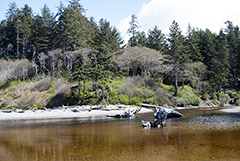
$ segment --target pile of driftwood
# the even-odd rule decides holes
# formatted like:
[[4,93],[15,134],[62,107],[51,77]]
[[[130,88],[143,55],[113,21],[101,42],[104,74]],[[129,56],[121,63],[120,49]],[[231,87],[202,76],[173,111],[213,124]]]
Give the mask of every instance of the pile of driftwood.
[[138,116],[136,115],[141,109],[142,108],[134,107],[128,107],[130,108],[126,108],[122,113],[114,115],[107,115],[107,117],[124,118],[129,118]]
[[[101,110],[105,111],[120,110],[124,109],[128,106],[118,104],[116,105],[93,105],[77,106],[66,106],[62,105],[62,108],[66,110],[69,109],[73,111],[74,112],[89,111],[89,112],[93,110]],[[60,107],[55,107],[58,108]]]
[[163,127],[167,125],[167,119],[169,118],[178,117],[182,117],[183,115],[177,111],[176,111],[172,109],[162,107],[154,105],[143,104],[140,106],[147,108],[153,108],[155,110],[154,115],[154,120],[153,122],[147,121],[143,121],[142,119],[142,126],[145,127]]
[[23,113],[27,111],[30,112],[39,112],[44,111],[59,110],[77,112],[82,112],[87,111],[89,112],[93,110],[101,110],[105,111],[118,110],[124,109],[128,106],[118,104],[120,105],[94,105],[78,106],[79,105],[71,106],[65,106],[63,105],[58,107],[50,108],[42,107],[38,108],[26,109],[20,109],[12,108],[5,110],[0,110],[1,113]]

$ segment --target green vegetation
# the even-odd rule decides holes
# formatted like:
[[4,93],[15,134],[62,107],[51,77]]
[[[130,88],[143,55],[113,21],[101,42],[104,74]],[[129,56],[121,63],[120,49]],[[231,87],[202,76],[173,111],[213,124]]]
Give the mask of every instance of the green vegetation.
[[[18,85],[14,83],[4,90],[1,90],[0,94],[0,98],[3,98],[3,101],[0,101],[0,109],[5,109],[13,107],[16,108],[39,108],[43,106],[47,107],[60,106],[63,104],[67,105],[90,104],[118,104],[118,103],[127,105],[132,104],[138,105],[142,103],[161,105],[167,104],[177,106],[197,106],[201,103],[201,99],[207,101],[211,101],[217,105],[222,105],[230,100],[229,96],[223,93],[214,92],[212,98],[207,94],[199,95],[199,91],[186,84],[184,87],[179,88],[179,93],[177,97],[173,97],[174,87],[173,85],[168,85],[157,83],[155,79],[148,78],[132,77],[130,78],[126,77],[126,78],[118,80],[118,79],[113,80],[106,85],[110,90],[106,92],[105,97],[105,101],[95,94],[95,92],[91,85],[90,81],[86,81],[86,90],[80,92],[80,95],[85,97],[84,102],[79,102],[78,98],[78,94],[77,90],[71,90],[71,87],[74,87],[75,81],[70,84],[64,79],[52,79],[47,78],[36,81],[37,80],[25,82],[20,81]],[[237,92],[228,91],[229,95],[234,96],[230,98],[234,98],[237,96]],[[239,105],[239,100],[237,100],[236,104]],[[50,87],[46,88],[42,88],[47,87],[50,83]],[[39,83],[42,87],[40,88]]]
[[126,46],[116,27],[112,26],[106,19],[101,19],[97,23],[93,17],[87,18],[84,13],[84,9],[79,0],[70,0],[66,7],[61,3],[55,16],[46,5],[43,6],[41,14],[35,14],[27,4],[20,10],[15,3],[10,3],[6,18],[0,22],[0,108],[37,108],[41,106],[51,107],[66,104],[72,105],[77,104],[81,105],[90,104],[137,104],[146,103],[160,105],[167,104],[177,106],[199,105],[201,100],[210,101],[220,105],[227,103],[230,99],[239,98],[240,82],[240,28],[229,21],[225,22],[226,27],[220,30],[219,34],[213,33],[208,29],[204,30],[192,28],[189,24],[187,35],[183,35],[179,25],[176,21],[172,22],[169,33],[165,34],[156,26],[146,34],[140,31],[136,15],[132,15],[128,32],[131,36]]

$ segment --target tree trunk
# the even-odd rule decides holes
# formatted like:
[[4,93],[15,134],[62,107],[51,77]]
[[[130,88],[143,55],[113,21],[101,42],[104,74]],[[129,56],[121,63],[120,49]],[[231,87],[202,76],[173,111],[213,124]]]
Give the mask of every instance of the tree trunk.
[[19,56],[19,31],[17,31],[17,56]]
[[175,88],[175,92],[173,96],[177,96],[178,92],[178,87],[177,78],[176,65],[176,57],[174,57],[174,82]]
[[78,97],[79,105],[81,103],[80,92],[80,80],[78,83]]
[[10,56],[9,55],[9,45],[8,43],[6,53],[6,57]]
[[23,41],[22,54],[24,57],[25,53],[25,42],[26,44],[25,36],[25,32],[23,35]]
[[81,103],[83,106],[84,102],[84,98],[85,99],[84,95],[85,91],[85,86],[86,80],[84,78],[83,87],[83,94]]
[[[178,92],[177,78],[176,69],[174,69],[174,82],[175,88],[175,92],[173,96],[177,96]],[[174,66],[174,68],[175,68],[175,67]]]

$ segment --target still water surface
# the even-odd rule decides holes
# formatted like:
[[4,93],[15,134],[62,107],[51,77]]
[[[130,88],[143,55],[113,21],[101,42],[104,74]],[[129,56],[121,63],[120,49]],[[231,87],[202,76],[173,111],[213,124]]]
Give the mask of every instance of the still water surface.
[[162,128],[143,128],[141,124],[141,119],[152,121],[153,119],[152,113],[145,114],[141,114],[139,118],[133,119],[115,119],[113,118],[105,120],[99,119],[79,120],[75,119],[59,120],[50,120],[46,121],[42,120],[34,121],[4,121],[0,123],[0,161],[42,161],[95,160],[103,161],[134,160],[144,161],[153,160],[240,160],[240,114],[230,114],[221,112],[217,109],[192,109],[179,111],[185,115],[181,118],[169,119],[166,127]]

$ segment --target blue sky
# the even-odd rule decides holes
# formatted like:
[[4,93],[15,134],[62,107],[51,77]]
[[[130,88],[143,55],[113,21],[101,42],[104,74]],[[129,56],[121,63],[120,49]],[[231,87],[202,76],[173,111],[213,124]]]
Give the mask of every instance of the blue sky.
[[[94,17],[98,20],[101,18],[105,18],[112,22],[113,23],[117,24],[119,20],[124,18],[134,13],[138,13],[143,3],[147,3],[151,1],[152,0],[116,0],[112,1],[108,0],[82,0],[80,1],[84,8],[87,9],[86,13],[87,17],[93,16]],[[23,8],[24,4],[28,4],[33,10],[36,13],[40,13],[42,8],[44,4],[48,5],[52,12],[56,13],[57,12],[57,8],[60,4],[60,0],[41,0],[37,1],[31,0],[6,0],[2,2],[1,1],[0,9],[1,13],[0,14],[0,18],[1,20],[5,18],[5,14],[8,8],[9,8],[9,4],[13,2],[16,2],[18,8]],[[62,0],[62,2],[66,5],[68,4],[68,0]]]
[[[139,25],[141,26],[140,31],[145,31],[146,33],[156,25],[164,32],[162,33],[168,34],[170,26],[173,20],[178,22],[183,32],[183,34],[186,33],[187,27],[189,23],[194,27],[197,27],[204,30],[208,28],[213,32],[218,33],[221,28],[225,28],[224,22],[228,20],[232,21],[234,25],[240,26],[240,10],[239,8],[240,4],[239,0],[192,0],[81,0],[80,2],[86,10],[86,17],[94,17],[97,22],[102,18],[106,19],[121,32],[122,35],[127,41],[129,37],[126,32],[129,27],[129,23],[131,15],[134,14],[138,17]],[[9,3],[16,2],[18,8],[22,8],[24,4],[28,4],[32,9],[35,14],[39,12],[39,15],[44,4],[47,4],[53,13],[57,13],[57,7],[59,6],[60,0],[41,0],[37,1],[33,0],[6,0],[1,2],[0,9],[0,20],[4,20],[6,11],[9,7]],[[69,1],[63,0],[62,1],[66,6]]]

